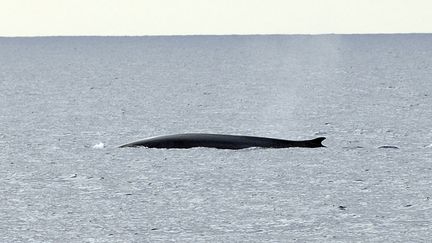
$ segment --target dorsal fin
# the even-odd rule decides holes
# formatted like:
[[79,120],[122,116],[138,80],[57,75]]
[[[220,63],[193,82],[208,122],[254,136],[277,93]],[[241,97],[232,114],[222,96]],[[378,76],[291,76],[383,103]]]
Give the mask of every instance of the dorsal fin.
[[323,145],[322,146],[322,141],[323,141],[327,138],[323,137],[320,137],[313,139],[310,141],[312,143],[310,144],[314,146],[312,147],[327,147]]

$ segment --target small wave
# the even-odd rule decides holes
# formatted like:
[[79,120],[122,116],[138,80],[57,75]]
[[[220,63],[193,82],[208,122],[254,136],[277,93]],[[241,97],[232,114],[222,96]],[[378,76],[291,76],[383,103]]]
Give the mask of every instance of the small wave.
[[96,144],[91,148],[95,149],[103,149],[105,147],[104,143],[100,142],[100,143]]

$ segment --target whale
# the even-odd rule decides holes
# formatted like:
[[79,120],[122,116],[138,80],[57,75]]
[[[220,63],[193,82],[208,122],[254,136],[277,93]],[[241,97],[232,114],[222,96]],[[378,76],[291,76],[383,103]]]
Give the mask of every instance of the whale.
[[313,148],[326,147],[321,143],[326,137],[320,137],[309,140],[289,140],[273,138],[235,135],[218,134],[198,133],[186,133],[184,134],[177,134],[152,137],[118,146],[121,148],[128,147],[141,147],[165,149],[186,149],[198,147],[214,148],[219,149],[227,149],[236,150],[254,147],[263,148],[288,148],[292,147]]

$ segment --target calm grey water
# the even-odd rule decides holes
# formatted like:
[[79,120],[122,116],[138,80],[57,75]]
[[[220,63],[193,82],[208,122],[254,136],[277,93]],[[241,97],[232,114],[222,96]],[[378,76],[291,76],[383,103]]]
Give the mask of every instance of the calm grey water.
[[[432,35],[326,35],[320,36],[90,37],[38,38],[0,38],[0,242],[203,242],[384,241],[417,242],[428,241],[432,236]],[[117,145],[147,137],[181,132],[206,132],[266,136],[289,139],[307,139],[326,135],[324,149],[249,149],[236,151],[199,148],[187,150],[119,149]],[[104,143],[104,148],[92,147]],[[398,148],[378,148],[385,145]]]

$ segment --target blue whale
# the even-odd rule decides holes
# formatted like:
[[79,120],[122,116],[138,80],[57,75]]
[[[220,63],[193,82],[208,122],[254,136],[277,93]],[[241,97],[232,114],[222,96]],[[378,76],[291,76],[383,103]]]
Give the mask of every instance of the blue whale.
[[253,147],[268,148],[283,148],[296,147],[311,148],[326,147],[321,143],[326,137],[320,137],[310,140],[305,140],[297,141],[262,137],[231,135],[215,134],[197,133],[187,133],[185,134],[179,134],[153,137],[119,146],[120,148],[125,147],[136,147],[141,146],[149,148],[181,149],[185,149],[197,147],[204,147],[222,149],[241,149]]

